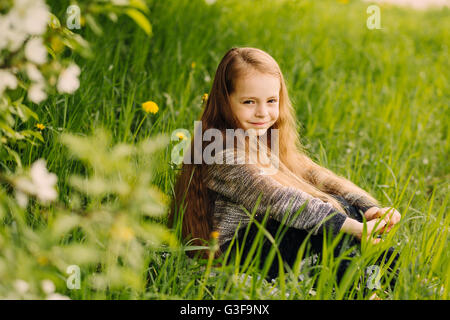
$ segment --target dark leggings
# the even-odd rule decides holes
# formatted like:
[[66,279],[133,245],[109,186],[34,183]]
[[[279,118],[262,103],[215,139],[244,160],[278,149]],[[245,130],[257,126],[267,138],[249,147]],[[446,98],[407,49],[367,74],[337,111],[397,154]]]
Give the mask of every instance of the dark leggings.
[[[308,234],[307,230],[304,230],[282,226],[279,222],[273,219],[268,219],[266,223],[265,227],[274,238],[279,228],[283,227],[281,234],[285,231],[278,246],[282,259],[286,263],[292,268],[296,260],[298,251]],[[336,258],[351,247],[360,248],[360,242],[355,238],[349,235],[344,235],[334,249],[334,255]],[[251,248],[259,229],[253,222],[250,226],[243,248],[243,253],[241,257],[241,264],[244,262]],[[323,234],[311,235],[307,241],[310,246],[309,255],[317,254],[319,262],[323,246]],[[339,196],[334,196],[344,207],[348,215],[352,218],[362,222],[363,218],[357,207],[352,206],[343,198]],[[393,261],[389,266],[388,271],[392,271],[395,264],[398,258],[398,253],[394,253],[394,248],[392,247],[381,255],[374,265],[380,265],[383,259],[386,265],[393,254],[395,254]],[[273,246],[264,235],[264,238],[262,247],[260,269],[264,266],[265,259]],[[272,262],[267,275],[267,280],[275,279],[279,275],[278,262],[276,255]],[[338,267],[337,274],[337,281],[340,282],[346,270],[351,262],[349,259],[342,259]],[[243,242],[245,233],[247,228],[245,227],[238,231],[238,237],[239,249],[241,249]],[[222,253],[229,248],[230,240],[221,246]],[[231,251],[232,255],[236,249],[236,242],[234,242]],[[393,288],[396,276],[394,276],[389,285]],[[348,257],[355,257],[356,253],[354,249]]]

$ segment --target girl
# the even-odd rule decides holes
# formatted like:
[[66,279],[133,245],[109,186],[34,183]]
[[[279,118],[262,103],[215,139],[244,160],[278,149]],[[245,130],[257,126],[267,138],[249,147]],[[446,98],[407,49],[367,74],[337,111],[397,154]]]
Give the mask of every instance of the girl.
[[[244,237],[244,231],[252,219],[245,211],[251,212],[255,209],[260,221],[268,213],[267,230],[273,234],[281,225],[288,228],[279,248],[284,260],[291,265],[295,260],[298,249],[307,235],[311,233],[309,239],[315,252],[321,252],[324,229],[336,236],[340,231],[360,241],[363,235],[363,214],[366,220],[367,233],[375,244],[381,240],[373,236],[377,232],[388,232],[400,219],[400,214],[394,208],[381,208],[377,200],[350,181],[319,165],[309,158],[299,140],[293,108],[290,102],[282,73],[276,61],[264,51],[254,48],[232,48],[225,55],[218,66],[211,91],[201,118],[201,134],[210,129],[221,130],[223,150],[216,150],[214,162],[208,161],[194,164],[194,153],[203,155],[206,147],[205,143],[196,146],[191,143],[191,161],[184,161],[175,188],[175,196],[169,218],[169,225],[174,226],[180,218],[182,237],[199,246],[209,239],[212,231],[218,231],[219,255],[227,249],[235,235],[241,241]],[[230,138],[227,129],[241,129],[251,133],[244,139],[243,148],[229,147]],[[267,162],[261,161],[262,157],[255,155],[256,150],[264,150],[264,154],[271,159],[269,166],[276,169],[267,175]],[[278,272],[276,260],[268,273],[271,278],[276,277]],[[245,243],[250,245],[257,231],[251,229]],[[248,143],[247,138],[257,136],[257,147]],[[274,139],[274,131],[278,136],[278,140]],[[257,161],[249,163],[250,158]]]

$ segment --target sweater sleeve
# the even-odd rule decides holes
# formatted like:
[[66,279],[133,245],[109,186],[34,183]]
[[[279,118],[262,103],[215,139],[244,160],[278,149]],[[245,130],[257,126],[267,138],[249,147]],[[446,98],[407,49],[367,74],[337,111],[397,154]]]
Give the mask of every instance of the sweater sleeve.
[[[331,230],[334,234],[338,233],[347,217],[346,215],[335,210],[332,205],[310,195],[296,188],[283,186],[275,180],[269,176],[261,174],[259,169],[256,165],[246,164],[233,164],[236,159],[233,151],[224,152],[224,164],[218,164],[215,163],[207,166],[206,184],[208,188],[226,197],[235,203],[240,204],[250,212],[254,209],[259,196],[262,195],[261,200],[256,210],[257,215],[264,215],[270,206],[269,213],[270,217],[280,222],[285,218],[285,222],[289,227],[293,227],[299,229],[312,230],[314,234],[322,233],[324,228]],[[299,214],[295,215],[304,204],[305,206]],[[289,217],[284,217],[286,213]]]
[[[310,168],[308,172],[308,180],[314,183],[322,183],[323,188],[320,189],[327,190],[330,195],[341,197],[351,206],[363,213],[367,210],[372,207],[381,207],[378,203],[372,199],[360,193],[355,192],[346,190],[342,188],[338,180],[334,174],[327,175],[326,173],[324,174],[322,170],[318,170],[319,166],[312,161]],[[328,177],[324,178],[324,175]]]
[[342,195],[343,198],[351,205],[362,211],[362,214],[370,208],[375,206],[376,207],[380,207],[379,205],[373,202],[369,199],[366,197],[359,194],[353,193],[347,193]]

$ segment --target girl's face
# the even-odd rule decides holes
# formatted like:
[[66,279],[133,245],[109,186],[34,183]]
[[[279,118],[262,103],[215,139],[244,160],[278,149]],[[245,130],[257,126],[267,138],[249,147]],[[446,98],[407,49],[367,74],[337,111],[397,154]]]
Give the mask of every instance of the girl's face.
[[238,120],[242,129],[246,130],[254,128],[258,136],[265,134],[268,129],[276,122],[279,116],[279,99],[280,83],[278,78],[268,74],[261,73],[257,71],[253,71],[244,77],[238,78],[235,84],[235,90],[230,96],[231,110]]

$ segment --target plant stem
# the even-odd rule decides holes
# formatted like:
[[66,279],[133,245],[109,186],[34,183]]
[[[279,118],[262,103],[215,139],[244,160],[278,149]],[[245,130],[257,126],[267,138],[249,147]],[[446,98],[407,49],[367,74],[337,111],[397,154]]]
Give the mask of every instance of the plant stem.
[[134,142],[135,137],[136,139],[137,134],[139,131],[142,125],[146,118],[147,118],[148,114],[146,114],[144,118],[141,121],[138,127],[133,136],[132,142],[133,140]]

